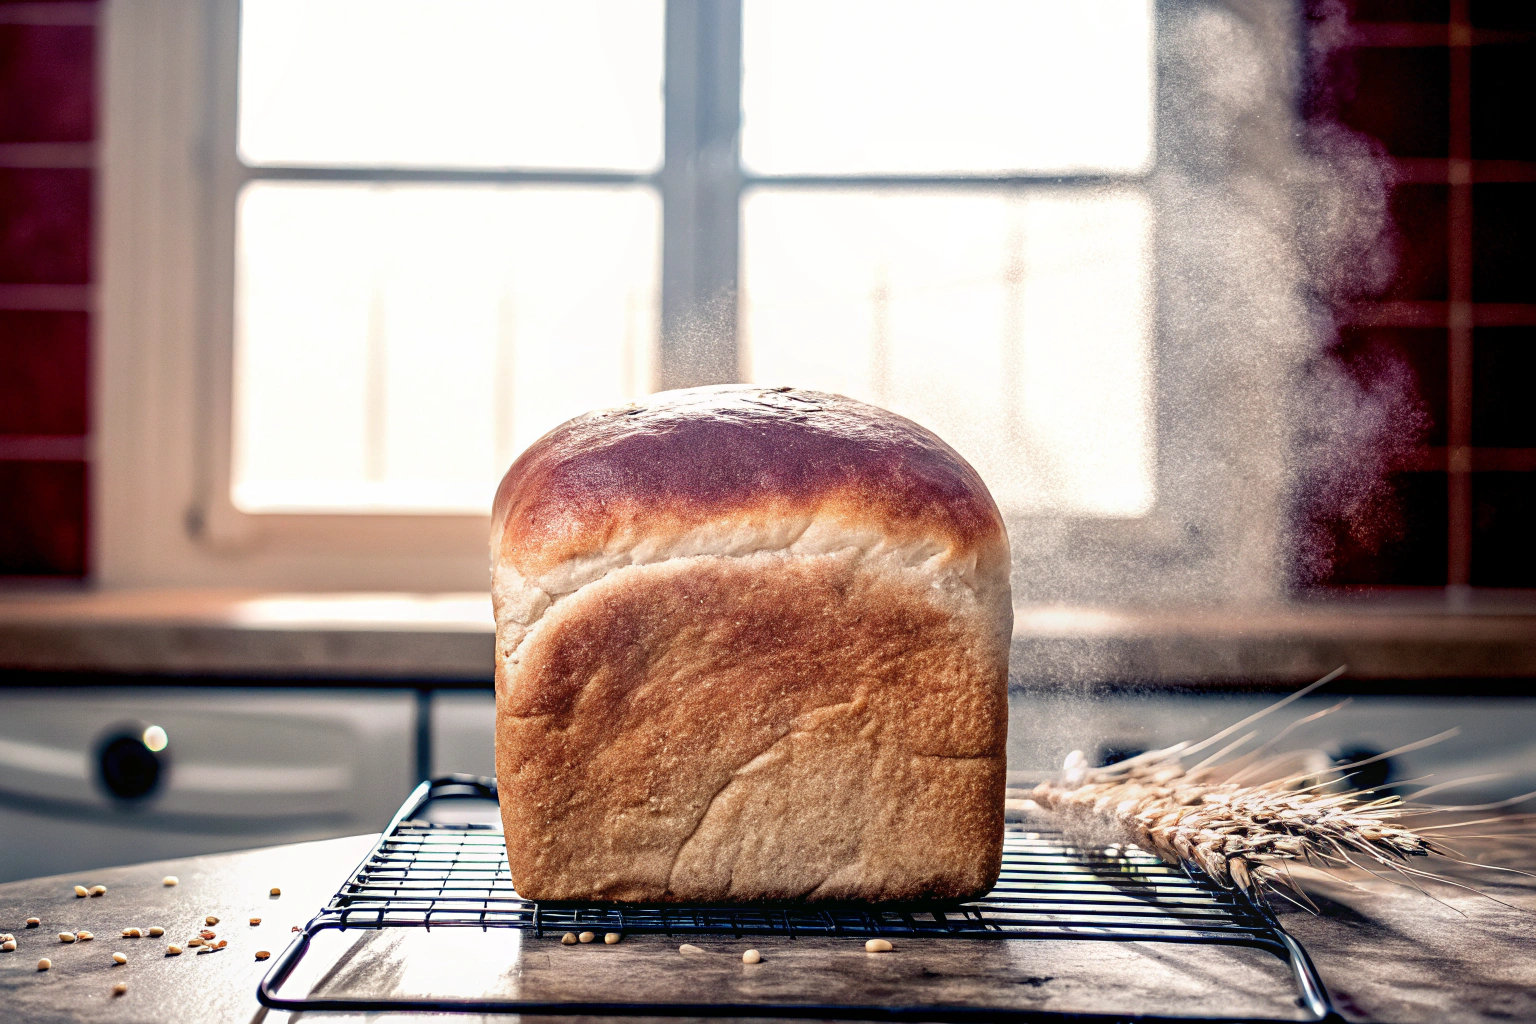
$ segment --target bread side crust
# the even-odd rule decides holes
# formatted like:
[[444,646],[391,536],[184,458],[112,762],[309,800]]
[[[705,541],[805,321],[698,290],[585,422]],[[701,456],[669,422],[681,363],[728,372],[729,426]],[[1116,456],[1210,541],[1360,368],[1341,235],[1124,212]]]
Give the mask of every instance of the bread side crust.
[[[978,896],[994,883],[1001,855],[1008,638],[1011,624],[1006,547],[970,558],[879,543],[834,545],[835,534],[811,524],[787,548],[738,554],[657,554],[657,560],[619,565],[557,597],[500,566],[497,595],[497,758],[509,857],[516,886],[529,898],[642,900],[889,899]],[[807,537],[827,550],[795,549]]]
[[535,577],[524,577],[511,560],[497,560],[492,571],[492,600],[497,629],[497,660],[517,661],[517,649],[547,610],[582,588],[625,566],[656,564],[696,556],[740,558],[763,554],[806,556],[843,553],[893,571],[920,566],[930,575],[929,585],[946,591],[957,587],[971,590],[979,607],[990,608],[1005,640],[1011,637],[1012,619],[1009,548],[1004,533],[985,544],[949,547],[930,537],[893,539],[877,530],[833,516],[805,516],[766,523],[751,515],[724,518],[694,529],[652,535],[633,543],[570,559]]

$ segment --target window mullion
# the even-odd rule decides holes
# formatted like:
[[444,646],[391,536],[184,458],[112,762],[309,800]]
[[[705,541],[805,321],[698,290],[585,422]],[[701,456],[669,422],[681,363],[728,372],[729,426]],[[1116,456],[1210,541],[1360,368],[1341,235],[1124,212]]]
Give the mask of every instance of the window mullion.
[[739,151],[742,10],[740,0],[668,0],[666,14],[665,117],[665,164],[661,179],[663,211],[661,344],[656,384],[663,389],[740,380],[737,334],[737,293],[739,202],[742,184]]

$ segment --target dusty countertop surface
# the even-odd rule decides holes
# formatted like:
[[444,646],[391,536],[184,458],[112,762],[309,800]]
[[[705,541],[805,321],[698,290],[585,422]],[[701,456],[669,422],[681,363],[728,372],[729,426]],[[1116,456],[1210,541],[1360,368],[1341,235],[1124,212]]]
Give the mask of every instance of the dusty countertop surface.
[[[811,1001],[966,1004],[1008,1009],[1296,1019],[1295,990],[1281,962],[1258,952],[1148,943],[949,939],[902,942],[889,954],[866,954],[857,939],[693,939],[703,952],[680,954],[675,938],[633,936],[615,945],[567,946],[513,930],[441,929],[344,932],[299,987],[318,985],[327,993],[506,994],[646,1000],[763,997]],[[0,884],[0,931],[14,933],[19,949],[0,953],[0,1005],[5,1019],[38,1024],[81,1021],[281,1024],[291,1017],[261,1009],[253,993],[268,964],[255,959],[258,949],[277,953],[368,852],[375,837],[361,836]],[[1536,885],[1489,883],[1485,874],[1478,884],[1510,906],[1446,886],[1433,888],[1435,898],[1372,883],[1370,892],[1337,887],[1316,894],[1321,916],[1288,910],[1282,920],[1309,950],[1338,1008],[1350,1021],[1444,1022],[1536,1019]],[[230,944],[216,953],[166,956],[166,942],[195,935],[209,914],[221,919],[213,930]],[[166,927],[165,938],[121,938],[124,927]],[[57,933],[82,927],[95,933],[90,942],[61,944]],[[74,884],[107,886],[100,898],[76,898]],[[763,953],[761,964],[744,965],[739,953],[750,945]],[[313,1021],[358,1020],[349,1014],[304,1014]],[[374,1016],[367,1020],[421,1021],[422,1016]],[[173,889],[160,884],[168,873],[181,880]],[[54,963],[45,973],[35,967],[43,955]],[[42,918],[38,928],[25,928],[28,915]],[[127,964],[114,965],[113,952],[125,953]]]
[[[69,673],[200,675],[303,681],[353,679],[381,683],[421,680],[489,686],[493,675],[494,625],[487,593],[304,593],[176,589],[156,590],[0,591],[0,685],[6,673],[32,673],[22,685],[37,685],[49,672],[66,682]],[[1446,600],[1355,600],[1265,605],[1139,609],[1029,604],[1016,608],[1013,644],[1014,685],[1022,687],[1111,680],[1172,683],[1253,682],[1284,686],[1309,681],[1346,662],[1354,680],[1536,679],[1536,595],[1480,594],[1461,604]]]

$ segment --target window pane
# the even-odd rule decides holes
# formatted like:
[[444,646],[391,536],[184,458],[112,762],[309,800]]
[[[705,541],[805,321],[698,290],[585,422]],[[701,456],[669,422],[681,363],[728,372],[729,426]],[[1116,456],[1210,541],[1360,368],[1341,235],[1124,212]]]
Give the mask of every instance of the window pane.
[[659,213],[654,192],[638,188],[415,186],[253,183],[241,195],[238,242],[233,501],[243,511],[422,511],[487,513],[499,476],[523,447],[556,424],[593,407],[620,403],[650,391]]
[[252,164],[501,166],[650,170],[660,163],[662,122],[663,6],[660,0],[561,0],[557,4],[514,0],[242,0],[239,151]]
[[965,455],[988,482],[1005,513],[1127,517],[1149,512],[1155,496],[1150,328],[1149,203],[1138,191],[1037,190],[1022,195],[849,193],[761,190],[745,203],[742,319],[750,378],[764,384],[805,386],[847,394],[893,409],[933,429]]
[[916,173],[1021,171],[1135,172],[1146,167],[1152,150],[1152,0],[958,0],[943,4],[912,0],[744,0],[742,159],[760,173]]

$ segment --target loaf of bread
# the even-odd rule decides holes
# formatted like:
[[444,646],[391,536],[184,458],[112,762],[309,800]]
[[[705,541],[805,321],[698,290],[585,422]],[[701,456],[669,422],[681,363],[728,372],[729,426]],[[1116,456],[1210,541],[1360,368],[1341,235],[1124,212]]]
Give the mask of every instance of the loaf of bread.
[[792,389],[724,386],[661,393],[635,405],[578,416],[536,441],[508,471],[495,498],[491,552],[496,625],[497,769],[510,870],[518,893],[539,900],[694,901],[957,898],[986,893],[999,872],[1004,824],[1007,659],[1012,623],[1007,539],[998,510],[979,474],[933,433],[902,417],[847,398]]

